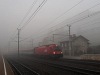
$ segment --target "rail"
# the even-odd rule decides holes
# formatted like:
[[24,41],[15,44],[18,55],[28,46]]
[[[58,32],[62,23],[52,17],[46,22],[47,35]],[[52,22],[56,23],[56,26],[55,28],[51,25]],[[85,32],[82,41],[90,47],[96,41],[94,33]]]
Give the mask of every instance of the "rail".
[[16,75],[41,75],[35,71],[32,70],[26,66],[18,62],[12,61],[13,60],[8,60],[8,61],[12,67],[15,74]]
[[65,65],[64,66],[62,62],[62,64],[60,63],[56,63],[52,62],[54,63],[45,61],[42,60],[42,61],[34,59],[36,60],[32,61],[33,62],[41,64],[44,64],[45,66],[45,64],[49,66],[51,66],[57,68],[58,68],[64,71],[65,69],[65,71],[69,71],[73,72],[77,74],[86,75],[100,75],[100,71],[96,71],[94,70],[88,69],[77,67]]

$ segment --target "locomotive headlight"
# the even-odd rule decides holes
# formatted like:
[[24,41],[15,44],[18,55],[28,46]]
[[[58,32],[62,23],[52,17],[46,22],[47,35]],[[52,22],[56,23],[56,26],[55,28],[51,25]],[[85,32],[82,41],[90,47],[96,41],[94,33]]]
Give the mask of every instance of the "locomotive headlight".
[[62,52],[61,53],[62,55]]
[[55,54],[55,52],[52,53]]

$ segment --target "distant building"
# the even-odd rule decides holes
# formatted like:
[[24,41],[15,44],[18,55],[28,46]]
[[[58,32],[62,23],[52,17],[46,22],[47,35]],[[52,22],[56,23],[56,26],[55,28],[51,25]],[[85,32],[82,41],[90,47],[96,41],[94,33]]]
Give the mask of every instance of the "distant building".
[[89,46],[89,40],[82,36],[83,35],[77,36],[75,34],[69,38],[71,38],[71,51],[70,51],[69,50],[69,41],[67,40],[68,41],[64,41],[60,42],[60,44],[62,48],[64,54],[68,55],[69,53],[70,52],[71,54],[72,55],[81,55],[87,53],[87,50]]

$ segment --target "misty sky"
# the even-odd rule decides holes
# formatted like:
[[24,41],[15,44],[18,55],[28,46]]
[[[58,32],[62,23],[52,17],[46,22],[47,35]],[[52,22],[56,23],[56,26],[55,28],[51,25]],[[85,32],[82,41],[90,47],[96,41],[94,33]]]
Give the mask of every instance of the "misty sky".
[[[32,19],[22,30],[20,34],[20,38],[21,40],[25,38],[30,37],[28,45],[31,45],[30,43],[32,43],[31,40],[32,39],[37,40],[36,36],[37,37],[39,37],[39,36],[49,32],[51,30],[53,30],[62,26],[66,24],[71,24],[73,22],[78,20],[85,16],[93,14],[100,11],[100,5],[89,10],[85,12],[85,13],[78,16],[77,17],[72,17],[94,6],[100,3],[100,0],[47,0],[43,6],[36,14]],[[8,47],[9,41],[16,41],[17,39],[17,32],[16,33],[18,26],[19,26],[20,29],[22,27],[26,24],[24,24],[32,14],[38,7],[42,2],[44,0],[0,0],[0,47],[6,50]],[[100,44],[100,41],[98,41],[100,37],[99,33],[100,31],[100,22],[99,24],[100,18],[100,14],[98,13],[96,13],[96,15],[92,17],[91,16],[88,18],[79,22],[72,24],[72,28],[71,33],[73,34],[82,35],[89,39],[90,40],[92,44]],[[35,4],[32,9],[28,15],[24,20],[23,22],[20,26],[19,25],[20,23],[29,9],[31,8],[34,1],[35,1]],[[18,47],[16,42],[12,42],[10,43],[15,45],[11,45],[11,47],[14,46]],[[20,45],[23,46],[28,42],[25,42]],[[55,26],[54,28],[50,29],[50,28],[54,26]],[[13,40],[10,38],[14,38]],[[62,23],[60,22],[65,21]],[[70,18],[72,19],[68,20]],[[91,31],[92,29],[92,33]],[[28,46],[30,47],[32,46]],[[67,30],[67,27],[66,28]]]

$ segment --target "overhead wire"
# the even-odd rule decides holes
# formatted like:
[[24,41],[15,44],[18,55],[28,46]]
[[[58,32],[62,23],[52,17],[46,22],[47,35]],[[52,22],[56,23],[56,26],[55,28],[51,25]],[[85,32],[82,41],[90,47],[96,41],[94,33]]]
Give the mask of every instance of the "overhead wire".
[[93,21],[85,23],[86,24],[82,24],[80,25],[84,27],[82,27],[82,29],[87,27],[91,27],[89,26],[83,26],[83,25],[87,24],[92,23],[89,25],[94,25],[96,23],[100,23],[100,22],[99,22],[96,20],[100,19],[100,18],[96,18],[98,19],[95,19],[97,22],[93,23],[94,19]]
[[[43,0],[43,1],[38,7],[35,12],[31,15],[27,22],[25,22],[24,27],[23,25],[20,29],[22,30],[33,18],[33,16],[34,18],[37,13],[42,7],[46,2],[48,0]],[[20,42],[23,41],[22,39]],[[25,37],[24,41],[26,39]]]
[[80,33],[87,32],[89,32],[86,30],[90,30],[99,28],[100,31],[100,26],[98,26],[96,27],[85,30],[84,30]]
[[[55,21],[64,15],[77,6],[85,0],[82,0],[76,4],[66,11],[55,19],[51,22],[48,24],[48,26],[50,25]],[[44,30],[44,29],[47,25],[44,26],[40,29],[39,30]],[[54,25],[53,27],[55,27]],[[51,28],[52,28],[52,27],[51,26]],[[41,32],[42,31],[40,31],[40,32]]]
[[[26,22],[23,24],[25,25],[18,29],[22,29],[21,30],[31,21],[34,16],[35,18],[35,16],[37,13],[42,7],[46,2],[48,0],[43,0],[43,1],[38,7],[35,11],[30,17],[27,22]],[[25,16],[19,25],[20,26],[24,20],[28,15],[29,13],[32,9],[32,7],[31,7],[28,12],[27,12]],[[34,4],[33,2],[32,6]],[[35,1],[35,3],[36,3],[36,2]]]
[[[97,14],[98,13],[91,15],[89,15],[86,17],[75,22],[71,23],[72,24],[76,23],[89,17],[94,16]],[[98,28],[99,27],[96,27],[92,29]],[[40,35],[40,37],[41,37],[41,36]]]
[[34,1],[29,9],[22,20],[17,28],[19,28],[22,24],[31,11],[38,0],[34,0]]
[[[60,39],[59,42],[68,36],[66,35],[66,37],[65,36],[64,37],[58,38],[59,39]],[[37,39],[43,37],[44,35],[41,35],[41,36],[37,37]],[[94,28],[91,28],[92,29],[100,28],[100,26]],[[92,24],[100,23],[100,22],[97,22]],[[86,30],[84,32],[87,32]],[[87,29],[90,30],[90,29]],[[21,40],[24,41],[24,40]],[[83,32],[82,32],[83,33]],[[47,34],[47,33],[46,33]],[[36,40],[35,41],[36,41]]]
[[20,28],[21,30],[28,25],[28,24],[35,16],[39,10],[43,7],[47,0],[43,0],[43,1],[34,12],[33,14],[32,12],[32,14],[29,18],[24,24],[25,25]]
[[[88,30],[95,29],[99,27],[100,29],[100,26],[95,26],[97,27],[93,28],[88,29]],[[100,23],[100,22],[96,22],[91,24],[92,25],[99,23]],[[64,38],[62,37],[57,39],[63,39],[67,37],[64,36]],[[83,30],[82,33],[85,32],[87,32],[87,30]],[[87,24],[86,22],[85,24]],[[82,23],[82,25],[83,25],[83,24]],[[87,27],[87,26],[86,25],[86,27]],[[82,28],[83,28],[83,27],[82,26]],[[79,32],[80,34],[80,31]]]
[[[26,20],[28,21],[23,24],[25,25],[20,28],[17,29],[20,29],[22,30],[33,18],[34,16],[35,18],[35,16],[39,10],[43,7],[47,0],[43,0],[42,2],[35,11],[29,18],[30,19]],[[28,12],[27,12],[25,16],[19,25],[20,26],[24,20],[28,15],[29,13],[32,9],[32,7],[31,7]],[[35,1],[35,3],[36,3],[36,2]],[[33,2],[33,4],[34,4],[34,3]]]
[[[89,16],[87,16],[77,21],[71,23],[69,24],[73,24],[83,20],[87,18],[95,15],[96,14]],[[52,31],[54,31],[58,30],[67,26],[68,25],[65,25],[61,27],[54,30]],[[33,36],[31,36],[26,38],[23,40],[23,41],[30,38],[31,37]],[[53,28],[52,26],[50,29]],[[62,22],[61,21],[61,23],[62,23]],[[46,34],[47,34],[47,33],[46,32]],[[41,37],[41,36],[40,35],[40,37]],[[37,37],[36,36],[36,38],[37,38]]]
[[[29,8],[25,15],[21,21],[18,25],[17,29],[18,28],[19,30],[19,28],[22,24],[31,11],[34,6],[38,0],[34,0],[31,6],[30,8],[29,6]],[[16,35],[17,30],[15,30],[13,35],[12,36],[14,36],[15,35],[16,37]],[[13,40],[12,37],[11,39]],[[14,38],[15,38],[15,37],[14,37]]]
[[[88,29],[88,27],[90,27],[90,26],[85,26],[79,29],[81,29],[81,31],[85,31],[87,27],[88,30],[100,27],[99,25],[97,26],[97,24],[99,24],[100,22],[96,22],[89,25],[92,25],[92,26],[95,25],[94,28],[90,28],[90,29]],[[85,30],[82,29],[85,29]],[[96,24],[96,25],[95,24]],[[95,27],[96,26],[96,27]]]
[[[92,16],[99,14],[100,12],[99,13],[95,13],[92,15],[88,15],[85,17],[81,19],[80,19],[77,21],[76,21],[68,24],[73,24],[85,19]],[[100,5],[100,3],[97,4],[84,11],[74,16],[74,17],[83,13],[87,11],[88,10],[89,10],[99,5]],[[50,28],[48,29],[51,29],[58,25],[58,24]],[[57,29],[57,30],[66,26],[68,26],[66,25],[64,26],[63,26]],[[60,23],[58,23],[60,24],[67,20],[68,19],[65,20]],[[73,17],[72,16],[72,18],[73,18]],[[71,19],[71,18],[70,17],[70,19]]]
[[[91,9],[99,5],[100,5],[100,3],[97,4],[89,8],[82,12],[70,18],[71,19],[74,17],[75,17]],[[51,27],[50,29],[53,28],[58,25],[58,24],[56,25]],[[66,21],[66,20],[70,20],[68,19],[65,20],[60,23],[59,24],[60,24]],[[72,22],[71,24],[78,22],[77,20],[76,22]],[[88,17],[92,16],[90,15],[86,16]],[[82,20],[81,18],[79,21]],[[84,18],[83,17],[83,19],[84,19]]]
[[[76,4],[69,9],[65,12],[52,21],[49,25],[51,24],[59,18],[64,15],[71,10],[82,2],[85,0],[82,0]],[[24,27],[23,25],[22,29]],[[43,29],[45,26],[42,28]],[[47,26],[47,25],[46,24],[46,26]]]
[[[54,31],[65,27],[66,26],[68,25],[66,25],[64,26],[59,28],[54,30]],[[80,21],[80,20],[78,21],[72,23],[72,24]],[[81,20],[82,20],[86,18],[88,17],[86,17],[82,19]],[[94,16],[93,14],[92,16]]]
[[[97,4],[90,8],[80,13],[80,14],[90,9],[96,7],[94,6],[100,5],[100,3]],[[54,26],[50,28],[56,27]],[[29,38],[25,38],[25,40],[27,39]],[[71,24],[73,24],[72,22]],[[61,28],[63,28],[62,26]],[[78,15],[79,15],[79,14],[78,13]],[[75,16],[76,16],[76,15],[75,14]],[[79,21],[80,21],[80,20],[79,19]],[[78,22],[78,21],[77,20],[77,22]],[[75,22],[74,21],[74,23],[75,23]]]
[[[66,11],[62,14],[56,18],[51,22],[47,25],[49,26],[50,25],[58,19],[60,18],[71,10],[77,6],[85,0],[82,0],[76,4]],[[43,28],[47,26],[46,24]]]
[[[81,30],[83,31],[78,33],[81,33],[88,32],[88,30],[90,30],[98,28],[100,29],[100,26],[95,26],[97,27],[92,28],[85,30],[87,29],[83,30]],[[68,36],[67,34],[65,38],[65,36],[63,37],[58,38],[56,39],[60,39],[59,42],[64,39]],[[100,22],[95,22],[97,23],[90,24],[93,25],[99,23],[100,23]],[[85,24],[86,24],[86,23],[85,22]]]
[[[79,15],[95,7],[99,5],[100,5],[100,3],[97,4],[91,7],[80,13],[70,18],[71,19],[74,17]],[[57,23],[57,25],[53,26],[50,28],[48,29],[51,29],[58,25]],[[60,23],[59,24],[63,23],[65,21],[70,19],[67,19],[65,20]],[[72,25],[74,23],[73,21]],[[89,15],[88,16],[89,18]]]

